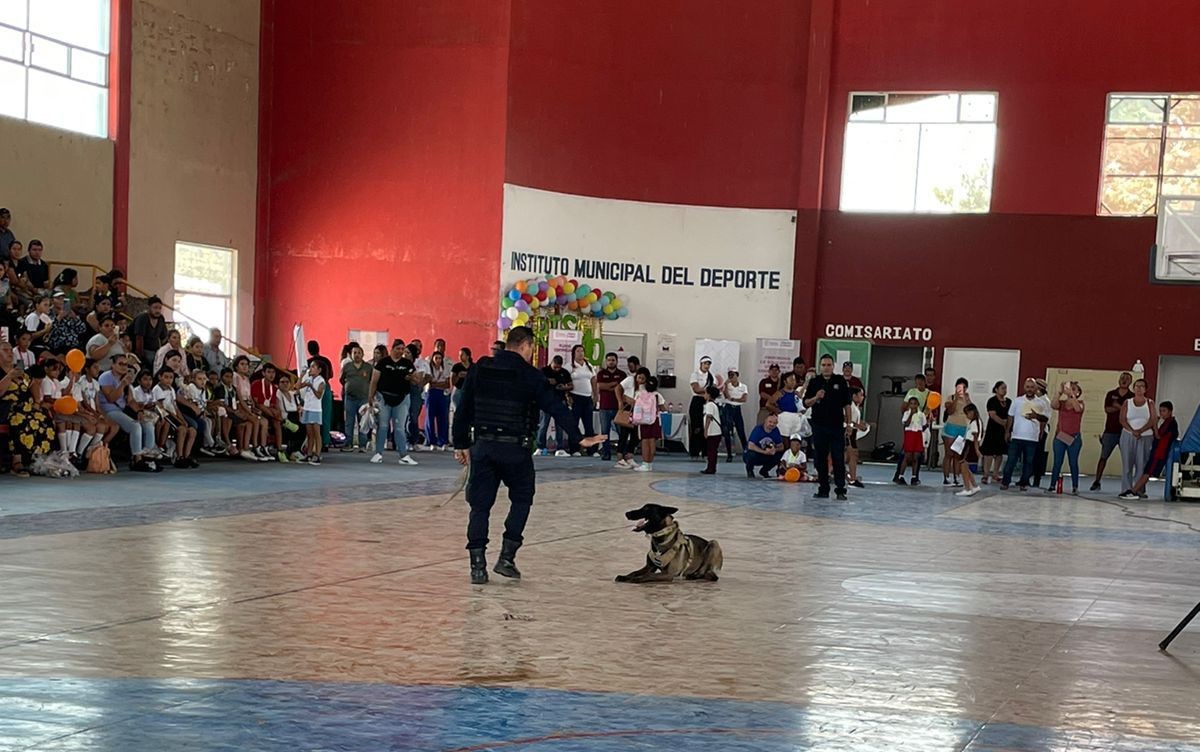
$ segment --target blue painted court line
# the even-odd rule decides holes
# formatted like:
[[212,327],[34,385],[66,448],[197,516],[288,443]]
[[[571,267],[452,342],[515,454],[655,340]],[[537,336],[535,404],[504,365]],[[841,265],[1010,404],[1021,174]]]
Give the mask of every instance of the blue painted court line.
[[780,752],[801,749],[1043,750],[1047,749],[1200,752],[1195,743],[984,722],[918,712],[885,712],[828,706],[805,708],[779,703],[520,688],[380,685],[244,680],[39,679],[0,679],[0,751],[152,752],[190,750],[255,750],[259,752],[295,752],[299,750],[480,752],[484,750],[596,752],[686,750],[690,752]]

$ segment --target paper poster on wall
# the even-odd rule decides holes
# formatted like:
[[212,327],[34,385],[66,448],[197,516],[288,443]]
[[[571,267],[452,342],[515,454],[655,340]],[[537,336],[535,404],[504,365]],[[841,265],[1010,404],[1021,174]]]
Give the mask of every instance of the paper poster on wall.
[[[760,380],[765,377],[770,366],[778,365],[782,373],[791,369],[794,358],[800,355],[801,340],[770,338],[757,338],[756,343],[755,364],[756,370],[754,375]],[[749,378],[750,374],[744,375]]]
[[694,355],[692,367],[693,371],[698,369],[699,359],[704,356],[710,357],[712,361],[710,372],[718,376],[720,381],[724,381],[728,370],[733,369],[740,370],[740,342],[728,340],[697,339],[695,343]]
[[582,343],[583,333],[577,330],[553,329],[548,332],[548,346],[547,363],[556,355],[562,356],[564,365],[570,368],[571,360],[571,352],[574,346]]

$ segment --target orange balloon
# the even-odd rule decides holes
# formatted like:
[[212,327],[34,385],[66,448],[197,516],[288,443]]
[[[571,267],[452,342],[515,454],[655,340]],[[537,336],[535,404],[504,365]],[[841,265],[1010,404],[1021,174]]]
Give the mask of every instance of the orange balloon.
[[76,413],[78,409],[78,402],[73,396],[65,396],[59,398],[54,401],[54,411],[63,415],[72,415]]
[[930,392],[927,398],[926,408],[930,410],[935,410],[939,408],[942,402],[942,399],[940,394],[936,392]]
[[69,369],[77,374],[82,371],[86,363],[86,356],[80,349],[72,349],[66,355],[64,359]]
[[515,288],[518,292],[523,293],[526,291],[526,283],[523,279],[515,283]]
[[798,482],[801,476],[800,469],[793,467],[787,469],[784,474],[784,480],[788,482]]

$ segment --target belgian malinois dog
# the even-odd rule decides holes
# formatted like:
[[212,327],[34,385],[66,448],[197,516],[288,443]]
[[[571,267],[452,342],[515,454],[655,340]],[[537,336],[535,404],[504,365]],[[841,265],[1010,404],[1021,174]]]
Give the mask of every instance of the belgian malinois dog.
[[723,562],[722,549],[718,543],[693,535],[684,534],[672,515],[677,512],[676,508],[647,503],[640,508],[626,512],[627,519],[640,521],[633,531],[646,533],[650,539],[650,550],[643,568],[615,578],[616,582],[648,583],[653,582],[670,582],[676,579],[716,581]]

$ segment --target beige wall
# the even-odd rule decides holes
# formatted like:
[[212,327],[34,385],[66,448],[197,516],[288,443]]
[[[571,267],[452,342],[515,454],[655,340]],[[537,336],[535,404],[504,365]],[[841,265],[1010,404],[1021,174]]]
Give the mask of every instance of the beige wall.
[[[112,244],[113,146],[109,140],[86,136],[0,116],[0,206],[9,208],[13,214],[12,228],[17,238],[24,242],[36,237],[45,243],[47,261],[65,260],[91,263],[107,268],[111,264]],[[80,268],[82,288],[90,286],[91,273]]]
[[252,330],[257,175],[259,0],[135,0],[132,35],[132,71],[129,277],[132,282],[162,295],[170,303],[176,240],[233,248],[238,251],[238,331],[244,341]]

